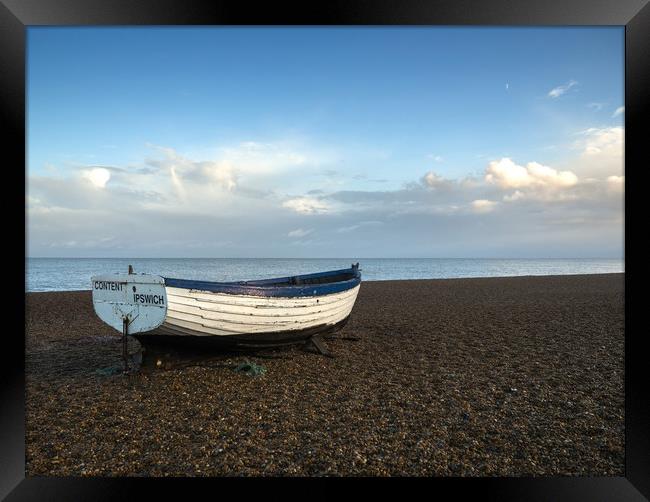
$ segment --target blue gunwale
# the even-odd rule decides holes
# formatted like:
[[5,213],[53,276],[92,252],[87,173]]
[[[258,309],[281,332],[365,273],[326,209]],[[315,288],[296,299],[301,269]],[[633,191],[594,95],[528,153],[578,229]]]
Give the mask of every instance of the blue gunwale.
[[[169,278],[164,278],[166,286],[171,287],[220,293],[266,297],[311,297],[343,292],[357,286],[361,281],[361,275],[358,264],[350,268],[301,275],[260,280],[229,282],[219,282],[203,281]],[[300,282],[315,279],[321,280],[342,275],[342,280],[312,284],[300,284]],[[290,284],[297,281],[299,284]]]

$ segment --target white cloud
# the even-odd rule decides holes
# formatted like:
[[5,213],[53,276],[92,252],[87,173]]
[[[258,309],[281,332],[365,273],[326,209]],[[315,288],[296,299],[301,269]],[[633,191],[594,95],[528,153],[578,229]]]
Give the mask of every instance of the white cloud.
[[563,171],[559,172],[554,169],[535,162],[531,162],[527,164],[527,169],[533,181],[533,184],[537,184],[545,186],[568,187],[575,185],[578,181],[577,175],[569,171]]
[[619,176],[623,174],[624,166],[624,138],[625,132],[623,127],[607,127],[605,128],[591,128],[575,133],[578,137],[571,146],[579,152],[578,156],[566,160],[558,167],[568,168],[573,172],[583,181],[594,179],[603,182],[610,176]]
[[578,82],[574,80],[570,80],[567,84],[561,85],[554,88],[548,93],[548,97],[557,98],[566,93],[570,89],[578,84]]
[[302,214],[321,214],[331,212],[331,206],[328,204],[318,199],[312,197],[308,197],[299,197],[287,200],[282,205],[282,206]]
[[485,178],[487,182],[497,184],[503,188],[516,188],[530,185],[530,176],[526,168],[515,164],[510,158],[503,158],[498,161],[491,161],[488,166]]
[[430,188],[435,189],[444,188],[449,186],[450,182],[432,171],[426,173],[422,180],[425,185]]
[[513,202],[525,198],[525,194],[522,192],[518,190],[517,190],[512,194],[503,196],[503,200],[507,202]]
[[362,227],[371,226],[379,226],[385,224],[381,221],[362,221],[357,224],[349,226],[338,228],[337,231],[339,233],[346,233],[351,232],[358,229]]
[[603,108],[604,104],[602,103],[597,102],[593,102],[588,104],[587,105],[587,106],[595,111],[599,111]]
[[498,203],[494,201],[492,201],[485,199],[479,199],[471,202],[471,207],[475,213],[486,213],[491,212],[495,208]]
[[312,233],[313,233],[313,229],[305,229],[307,230],[300,228],[288,232],[287,236],[294,238],[299,238],[304,237]]
[[235,167],[228,161],[223,161],[219,162],[205,162],[197,163],[201,174],[206,179],[225,189],[226,190],[231,191],[235,189],[237,185],[237,177]]
[[618,176],[612,175],[607,178],[607,185],[609,190],[613,192],[621,192],[624,190],[624,186],[625,176]]
[[433,154],[428,154],[427,157],[428,158],[435,161],[439,163],[444,161],[444,159],[442,156]]
[[[280,187],[284,190],[294,191],[304,186],[305,173],[310,169],[313,173],[329,162],[334,154],[326,149],[310,147],[292,142],[283,141],[273,142],[245,141],[239,143],[206,149],[191,153],[181,153],[172,148],[147,144],[162,154],[162,158],[150,158],[146,160],[147,168],[158,173],[162,171],[167,173],[165,180],[172,193],[181,200],[186,200],[196,190],[196,185],[214,190],[220,189],[229,192],[268,193]],[[159,182],[160,175],[153,177]],[[298,169],[301,175],[294,175]]]
[[165,159],[161,161],[149,161],[150,165],[165,170],[169,173],[172,184],[179,196],[184,199],[186,194],[185,187],[185,182],[213,185],[231,192],[237,185],[237,168],[228,160],[195,161],[177,153],[173,148],[154,146],[165,155]]
[[625,108],[626,107],[622,106],[616,109],[612,115],[612,118],[616,117],[623,114],[625,112]]
[[105,168],[97,167],[92,169],[82,170],[82,177],[91,183],[94,187],[99,188],[104,188],[111,177],[110,171]]
[[590,128],[579,133],[583,136],[583,139],[577,142],[576,146],[583,150],[583,155],[588,155],[603,154],[612,155],[623,158],[624,136],[624,127],[610,127],[608,128]]
[[486,170],[485,180],[489,183],[495,184],[504,189],[537,187],[558,188],[569,187],[575,185],[578,181],[577,175],[569,171],[558,171],[547,166],[542,165],[536,162],[529,162],[525,167],[514,163],[510,158],[503,158],[497,161],[491,161]]
[[238,171],[243,174],[261,175],[276,174],[289,169],[303,166],[310,160],[308,155],[282,143],[266,143],[251,141],[245,141],[234,147],[228,147],[220,149],[221,155],[221,159],[237,166]]

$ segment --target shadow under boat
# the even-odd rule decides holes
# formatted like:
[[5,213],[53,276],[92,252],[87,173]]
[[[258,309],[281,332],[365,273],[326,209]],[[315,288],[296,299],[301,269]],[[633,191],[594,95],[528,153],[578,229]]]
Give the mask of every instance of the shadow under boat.
[[252,356],[266,358],[281,358],[288,348],[301,348],[306,351],[318,353],[330,357],[334,355],[323,345],[323,340],[339,331],[348,323],[350,316],[346,318],[324,329],[320,326],[303,330],[247,335],[233,335],[226,337],[181,336],[148,334],[144,335],[132,335],[139,343],[141,347],[139,352],[131,355],[131,362],[134,366],[146,369],[179,367],[195,362],[203,362],[238,356]]

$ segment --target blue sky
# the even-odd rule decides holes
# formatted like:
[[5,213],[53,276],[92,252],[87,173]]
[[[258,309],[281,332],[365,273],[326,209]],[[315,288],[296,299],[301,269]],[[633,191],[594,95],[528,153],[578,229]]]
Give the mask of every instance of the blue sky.
[[[622,256],[622,222],[624,87],[624,28],[374,28],[93,28],[29,27],[28,32],[28,248],[31,256],[567,256]],[[260,248],[251,235],[264,236],[266,245]]]

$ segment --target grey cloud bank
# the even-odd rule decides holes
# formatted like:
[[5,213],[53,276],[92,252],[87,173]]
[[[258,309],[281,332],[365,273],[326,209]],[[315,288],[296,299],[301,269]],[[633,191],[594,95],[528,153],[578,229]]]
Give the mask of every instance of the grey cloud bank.
[[483,176],[448,179],[434,171],[423,169],[421,177],[393,190],[332,189],[332,185],[317,185],[319,172],[344,179],[346,173],[328,168],[305,152],[291,150],[284,145],[244,142],[237,148],[223,149],[216,159],[195,161],[169,148],[154,147],[158,156],[134,166],[89,166],[50,176],[29,176],[26,195],[29,256],[148,257],[520,257],[623,257],[623,128],[584,130],[573,145],[575,154],[560,165],[546,166],[529,159],[493,159],[486,163]]

